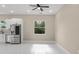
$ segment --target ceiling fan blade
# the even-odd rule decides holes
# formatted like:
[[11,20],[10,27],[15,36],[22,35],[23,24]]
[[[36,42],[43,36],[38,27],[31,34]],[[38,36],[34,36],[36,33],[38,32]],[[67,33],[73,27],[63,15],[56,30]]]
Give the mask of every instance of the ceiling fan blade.
[[36,5],[35,5],[30,5],[28,6],[37,7]]
[[41,6],[39,7],[45,8],[49,8],[49,6]]
[[38,8],[38,7],[35,8],[31,10],[34,10]]
[[41,11],[44,11],[42,10],[44,9],[40,8]]

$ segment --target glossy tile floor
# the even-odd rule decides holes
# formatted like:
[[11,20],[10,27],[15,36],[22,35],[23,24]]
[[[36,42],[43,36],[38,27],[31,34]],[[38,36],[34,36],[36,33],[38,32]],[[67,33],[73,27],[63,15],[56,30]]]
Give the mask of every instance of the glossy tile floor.
[[10,44],[0,43],[0,54],[63,54],[67,53],[55,44],[54,43],[52,44],[39,44],[29,43],[15,44]]

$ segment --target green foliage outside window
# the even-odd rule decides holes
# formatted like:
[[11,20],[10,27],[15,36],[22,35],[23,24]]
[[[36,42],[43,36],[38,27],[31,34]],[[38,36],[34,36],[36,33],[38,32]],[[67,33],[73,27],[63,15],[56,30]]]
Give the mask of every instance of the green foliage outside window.
[[0,20],[0,28],[6,28],[6,23],[3,19],[1,22]]
[[45,32],[45,22],[43,21],[35,21],[35,26],[34,30],[35,34],[44,34]]

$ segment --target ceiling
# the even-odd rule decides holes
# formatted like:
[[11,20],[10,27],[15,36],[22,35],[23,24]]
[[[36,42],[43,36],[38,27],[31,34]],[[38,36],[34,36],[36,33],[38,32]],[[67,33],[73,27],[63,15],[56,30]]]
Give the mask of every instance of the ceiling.
[[60,10],[63,5],[61,4],[41,4],[44,5],[48,5],[50,7],[48,8],[43,8],[44,11],[42,13],[39,9],[33,10],[32,9],[36,7],[31,7],[30,4],[0,4],[0,15],[54,15]]

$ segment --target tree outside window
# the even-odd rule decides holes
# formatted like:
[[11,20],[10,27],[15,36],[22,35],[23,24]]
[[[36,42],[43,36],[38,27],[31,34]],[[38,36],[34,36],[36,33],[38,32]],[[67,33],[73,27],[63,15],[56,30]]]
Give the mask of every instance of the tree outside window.
[[45,34],[45,22],[40,20],[41,21],[38,20],[36,21],[35,22],[35,26],[34,30],[35,34]]

